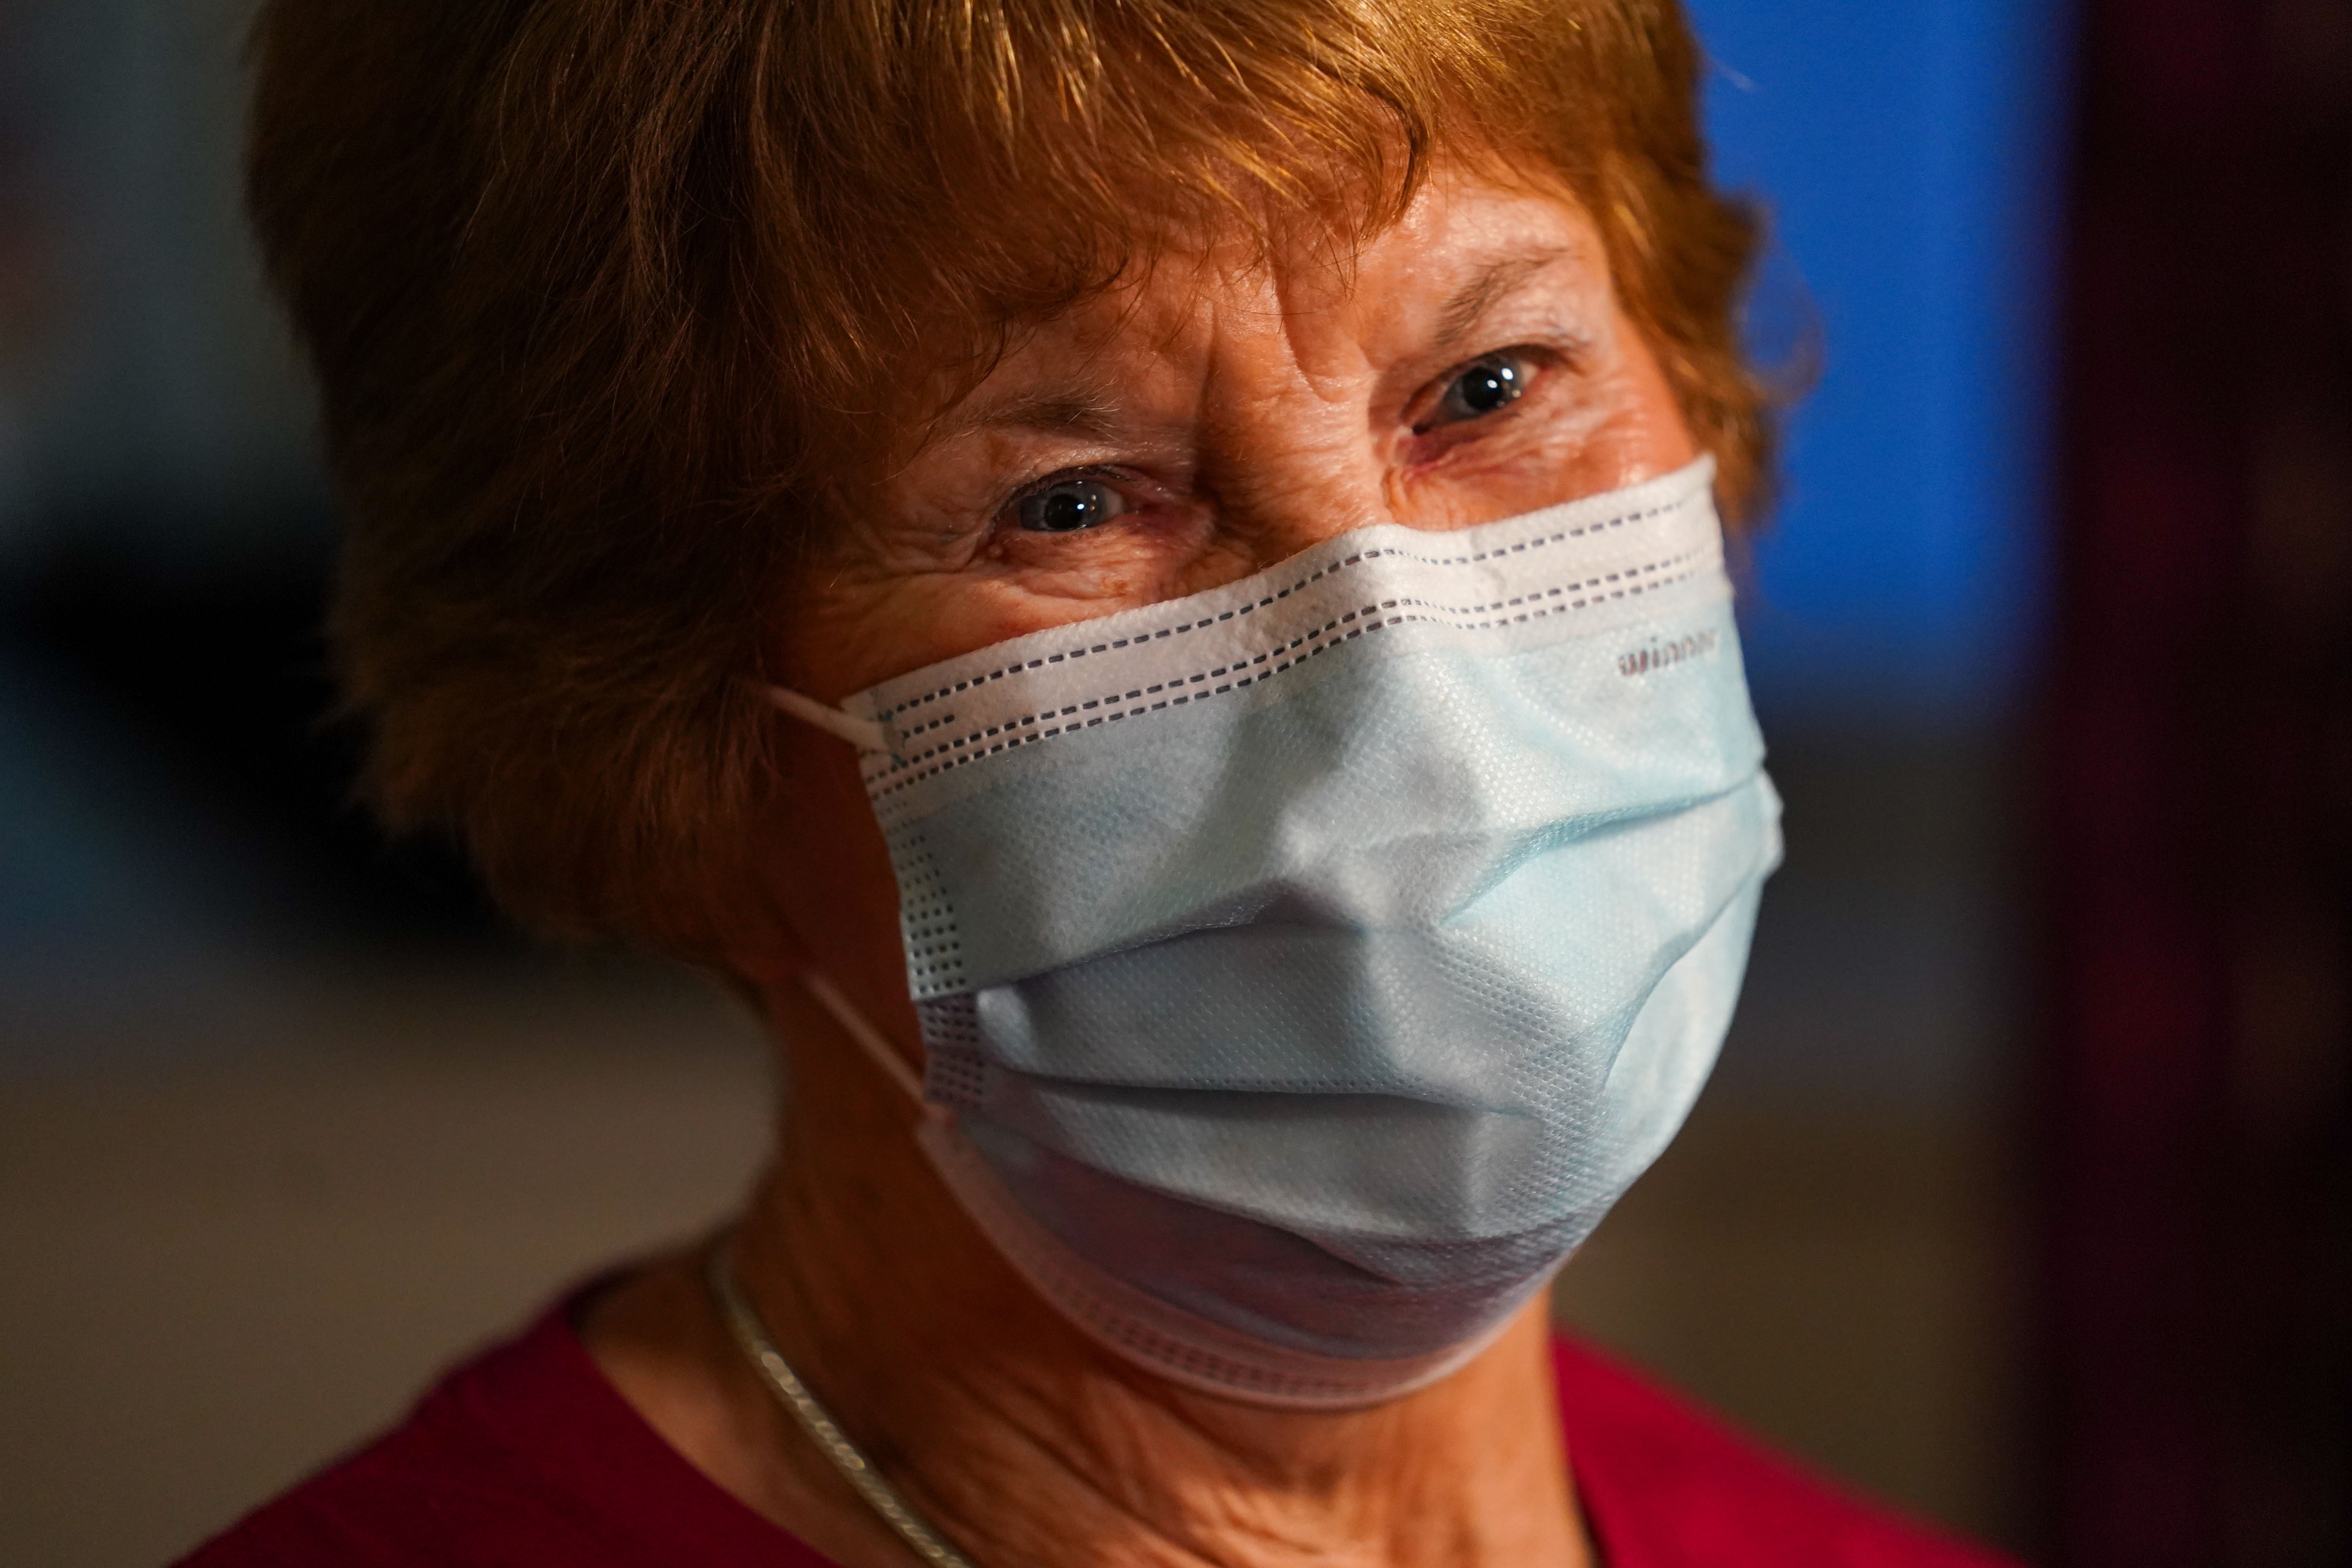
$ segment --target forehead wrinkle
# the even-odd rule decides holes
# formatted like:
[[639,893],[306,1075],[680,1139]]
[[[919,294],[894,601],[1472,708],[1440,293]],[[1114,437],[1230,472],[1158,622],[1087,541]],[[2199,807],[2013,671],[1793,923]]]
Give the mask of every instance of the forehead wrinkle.
[[[1046,383],[1043,390],[992,392],[987,379],[929,423],[921,444],[927,447],[979,431],[1014,431],[1109,442],[1127,430],[1128,411],[1104,357],[1149,313],[1161,258],[1133,258],[1111,285],[1087,292],[1056,310],[1024,322],[1016,348],[998,363],[997,371],[1013,382]],[[1164,357],[1185,330],[1187,312],[1179,310],[1152,344],[1152,353]],[[1045,365],[1059,360],[1064,367],[1049,374]]]
[[1257,331],[1279,336],[1290,368],[1318,399],[1328,405],[1346,402],[1365,365],[1364,349],[1347,310],[1360,278],[1344,264],[1327,256],[1310,256],[1287,266],[1270,264],[1255,268],[1255,292],[1235,303],[1234,315]]
[[1441,351],[1457,345],[1496,303],[1570,253],[1566,247],[1550,247],[1531,254],[1498,258],[1480,269],[1468,282],[1448,298],[1438,313],[1434,343]]

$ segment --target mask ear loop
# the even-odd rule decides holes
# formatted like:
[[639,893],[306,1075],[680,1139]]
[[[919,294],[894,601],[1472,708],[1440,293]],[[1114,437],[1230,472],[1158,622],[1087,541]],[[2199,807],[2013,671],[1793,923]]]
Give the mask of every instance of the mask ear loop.
[[892,750],[887,731],[878,721],[862,719],[790,689],[770,685],[762,689],[767,700],[775,707],[793,717],[842,739],[863,751],[887,752]]
[[803,970],[800,977],[806,989],[862,1049],[871,1061],[912,1101],[928,1121],[945,1121],[947,1114],[944,1108],[926,1100],[919,1076],[891,1047],[883,1035],[824,974],[813,970]]
[[[892,1047],[881,1033],[822,973],[803,969],[800,977],[805,988],[884,1074],[930,1120],[944,1120],[945,1110],[926,1101],[918,1075]],[[889,736],[880,722],[862,719],[785,688],[770,685],[761,689],[768,700],[782,711],[842,739],[863,751],[890,752]]]

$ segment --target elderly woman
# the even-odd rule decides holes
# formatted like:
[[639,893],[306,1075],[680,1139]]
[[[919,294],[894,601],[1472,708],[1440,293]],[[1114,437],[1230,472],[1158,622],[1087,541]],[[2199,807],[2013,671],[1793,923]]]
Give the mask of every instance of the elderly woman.
[[1763,396],[1738,358],[1732,314],[1752,232],[1704,183],[1693,45],[1673,0],[274,0],[260,24],[252,211],[319,377],[352,530],[336,626],[351,707],[373,726],[373,790],[391,821],[456,831],[508,905],[545,929],[631,936],[723,974],[769,1019],[785,1069],[775,1156],[731,1227],[694,1251],[614,1271],[434,1390],[403,1426],[200,1551],[197,1563],[1199,1565],[1956,1564],[1985,1561],[1841,1501],[1548,1331],[1547,1282],[1679,1126],[1727,1027],[1779,821],[1742,679],[1717,513],[1748,514],[1764,473]]

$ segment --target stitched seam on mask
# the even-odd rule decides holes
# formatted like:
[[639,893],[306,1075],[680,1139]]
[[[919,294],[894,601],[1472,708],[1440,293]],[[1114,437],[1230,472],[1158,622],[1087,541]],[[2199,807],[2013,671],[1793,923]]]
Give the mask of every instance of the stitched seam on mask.
[[[1262,610],[1323,579],[1373,561],[1397,560],[1435,567],[1468,565],[1536,551],[1662,517],[1692,505],[1704,492],[1696,491],[1675,501],[1494,550],[1448,556],[1425,555],[1399,547],[1368,550],[1324,567],[1255,601],[1203,619],[1141,632],[1099,643],[1075,645],[1060,652],[1040,656],[956,681],[879,711],[875,717],[884,721],[938,700],[1024,672],[1165,638],[1192,634]],[[919,729],[953,721],[951,715]]]
[[[1630,584],[1637,593],[1689,576],[1689,564],[1709,552],[1696,548],[1670,557],[1491,605],[1459,607],[1411,597],[1384,600],[1350,610],[1274,648],[1209,669],[1167,679],[1121,693],[1114,691],[1004,721],[921,752],[901,756],[893,773],[918,766],[941,754],[1056,718],[1069,718],[1104,707],[1215,679],[1259,665],[1328,636],[1339,626],[1383,610],[1428,611],[1394,619],[1450,626],[1461,630],[1484,630],[1589,607],[1626,596],[1622,589],[1484,620],[1467,618],[1498,607],[1512,607],[1684,568],[1654,583]],[[952,714],[922,728],[928,730],[956,721]],[[1287,662],[1255,679],[1264,679],[1288,666]],[[1082,725],[1066,725],[1047,733],[1058,733]],[[1176,705],[1165,701],[1139,710]]]
[[[1362,606],[1312,632],[1292,637],[1287,644],[1247,662],[1256,663],[1331,629],[1333,626],[1373,610],[1405,606],[1434,612],[1434,616],[1466,630],[1480,630],[1532,618],[1527,615],[1492,616],[1485,620],[1470,619],[1497,610],[1507,610],[1547,599],[1556,599],[1622,578],[1678,567],[1710,552],[1702,546],[1635,566],[1488,603],[1467,605],[1450,605],[1429,599],[1403,596]],[[1223,676],[1236,664],[1172,679],[1127,692],[1101,693],[1092,700],[1037,714],[1003,721],[997,726],[964,738],[959,744],[1037,721],[1042,717],[1063,715],[1112,702]],[[926,723],[898,731],[901,743],[959,722],[958,715],[951,711]],[[913,764],[939,753],[936,746],[930,751],[901,756],[904,763]]]
[[[1405,624],[1428,624],[1474,631],[1573,613],[1659,590],[1696,575],[1694,561],[1706,552],[1696,551],[1636,569],[1610,574],[1561,593],[1683,565],[1684,569],[1649,581],[1628,582],[1592,595],[1467,625],[1448,615],[1401,613],[1374,620],[1362,620],[1385,609],[1422,603],[1402,598],[1367,605],[1328,621],[1322,627],[1247,660],[1085,703],[1069,705],[992,726],[900,762],[869,788],[869,796],[877,802],[931,777],[1014,747],[1207,699],[1261,683],[1319,654],[1369,633]],[[1250,668],[1293,651],[1282,662],[1203,690],[1140,700],[1175,687],[1200,684],[1234,671]],[[1134,706],[1078,717],[1083,711],[1105,702],[1132,701]],[[1065,717],[1073,721],[1020,735],[1008,732]],[[1341,633],[1337,628],[1354,621],[1361,621]]]

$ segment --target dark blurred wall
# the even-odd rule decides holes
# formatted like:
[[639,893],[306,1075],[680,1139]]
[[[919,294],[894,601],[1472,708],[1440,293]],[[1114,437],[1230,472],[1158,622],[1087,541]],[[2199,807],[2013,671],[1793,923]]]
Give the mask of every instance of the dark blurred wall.
[[126,997],[163,1022],[278,951],[383,941],[477,946],[493,930],[461,868],[434,847],[388,850],[348,800],[353,741],[326,722],[331,698],[317,624],[333,544],[333,511],[313,453],[310,391],[244,230],[238,186],[244,40],[254,0],[17,0],[0,8],[0,1054],[75,1049],[94,1026],[126,1027]]
[[2352,6],[2320,0],[2102,0],[2089,8],[2069,301],[2063,564],[2044,742],[2041,846],[2051,1006],[2043,1100],[2045,1502],[2052,1560],[2066,1568],[2316,1568],[2352,1562]]
[[0,553],[40,549],[60,529],[103,535],[109,543],[143,554],[197,555],[276,542],[283,518],[255,501],[315,500],[307,389],[259,281],[243,231],[236,174],[242,115],[241,46],[254,0],[13,0],[0,13],[16,166],[16,218],[40,251],[40,306],[31,339],[14,347],[10,412],[17,471]]

